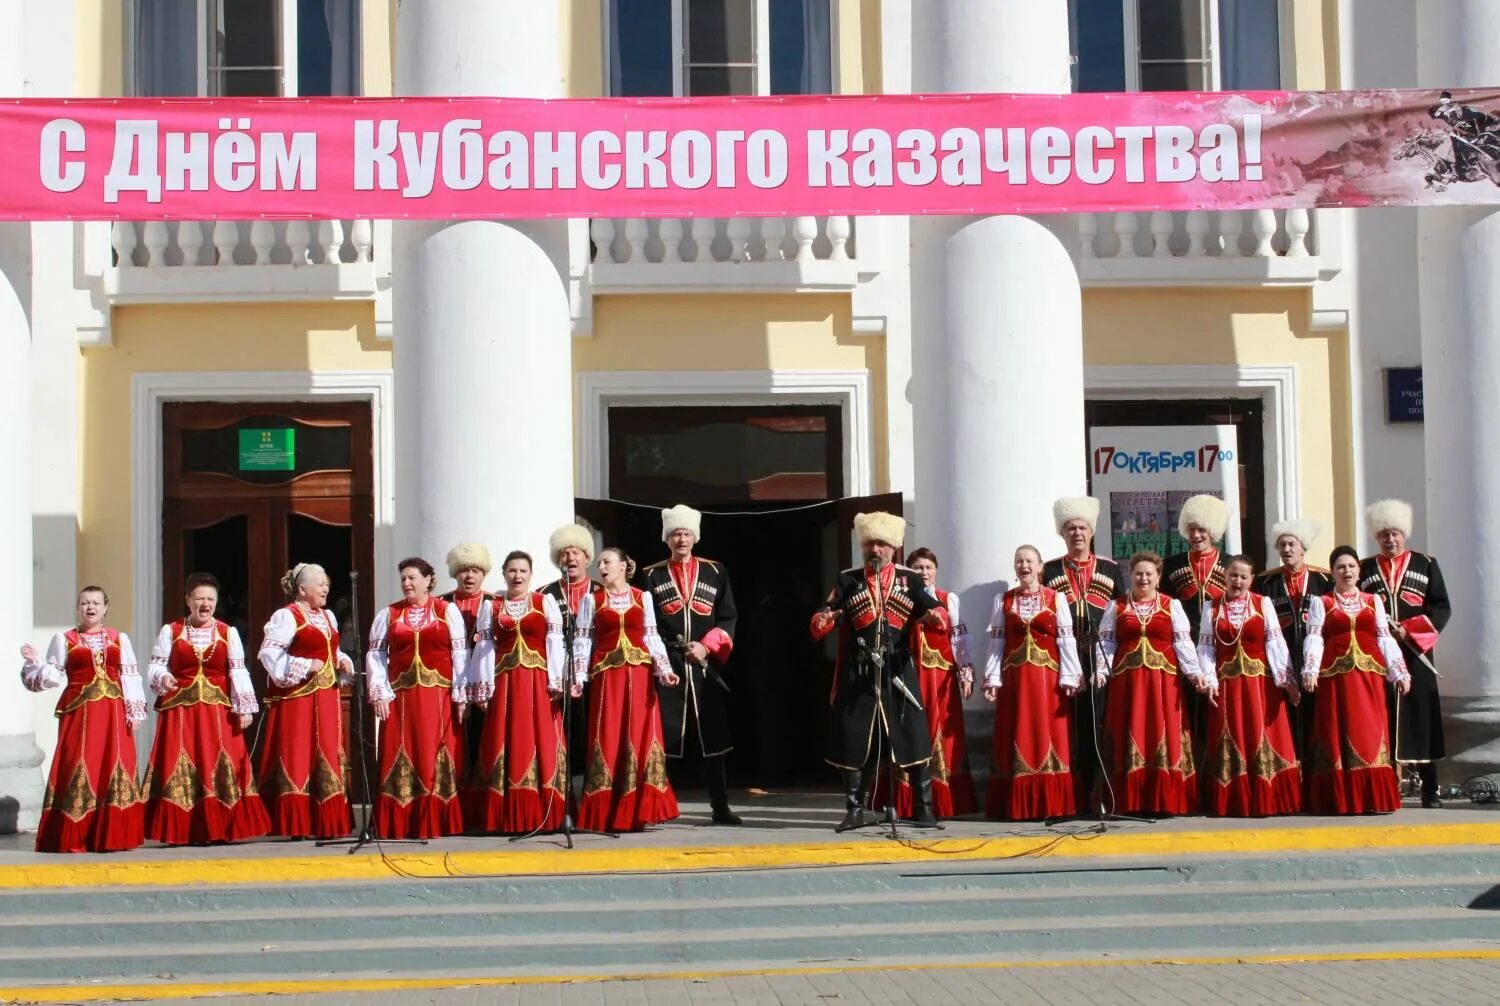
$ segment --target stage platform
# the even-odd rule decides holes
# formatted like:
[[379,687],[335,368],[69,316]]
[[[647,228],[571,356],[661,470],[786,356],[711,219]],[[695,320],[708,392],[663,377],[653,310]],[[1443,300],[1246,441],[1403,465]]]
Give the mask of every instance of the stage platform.
[[741,794],[735,805],[746,824],[737,828],[710,825],[707,804],[687,796],[680,820],[640,833],[613,838],[580,832],[569,851],[560,836],[544,835],[514,843],[497,836],[464,836],[427,842],[371,844],[351,853],[349,845],[318,846],[310,841],[267,840],[227,846],[169,848],[150,845],[125,853],[58,855],[34,853],[31,834],[0,837],[0,890],[55,888],[308,883],[406,878],[512,877],[917,864],[963,861],[1151,857],[1158,859],[1242,854],[1265,857],[1283,853],[1500,846],[1500,806],[1451,803],[1439,811],[1408,807],[1392,815],[1332,818],[1215,819],[1200,817],[1107,823],[1082,818],[1050,824],[1010,824],[970,818],[947,821],[943,830],[873,827],[838,836],[831,829],[841,816],[840,797],[832,792]]

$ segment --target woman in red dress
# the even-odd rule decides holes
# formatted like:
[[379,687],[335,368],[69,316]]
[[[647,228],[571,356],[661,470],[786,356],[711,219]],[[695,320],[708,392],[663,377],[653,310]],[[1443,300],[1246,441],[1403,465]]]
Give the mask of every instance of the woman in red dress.
[[1318,694],[1304,768],[1306,812],[1317,814],[1387,813],[1401,808],[1401,798],[1390,750],[1385,681],[1389,680],[1404,695],[1412,684],[1399,645],[1391,634],[1382,599],[1358,589],[1359,559],[1354,549],[1341,545],[1329,557],[1335,584],[1333,592],[1315,599],[1310,607],[1303,655],[1302,687]]
[[[920,683],[920,698],[927,715],[934,749],[929,764],[932,782],[933,813],[940,819],[974,813],[977,808],[972,777],[969,769],[962,703],[972,695],[974,675],[967,631],[960,618],[959,595],[935,587],[938,565],[936,554],[927,548],[917,548],[907,556],[907,566],[922,576],[928,592],[947,608],[952,628],[937,629],[918,623],[913,625],[911,648]],[[909,819],[913,812],[910,784],[901,772],[896,793],[896,808],[902,819]],[[884,805],[884,787],[878,786],[875,805]]]
[[629,563],[621,549],[611,547],[599,552],[598,570],[602,585],[585,596],[579,607],[574,657],[575,685],[588,681],[587,769],[578,818],[579,829],[612,832],[632,831],[678,817],[678,805],[666,771],[664,741],[654,677],[671,686],[678,681],[657,631],[651,596],[628,584]]
[[1289,651],[1271,599],[1250,591],[1255,566],[1247,556],[1235,556],[1226,563],[1226,587],[1221,599],[1205,601],[1198,647],[1199,666],[1213,669],[1220,689],[1217,704],[1210,709],[1204,766],[1206,815],[1214,816],[1258,817],[1297,813],[1301,806],[1301,776],[1297,761],[1288,704],[1300,700],[1300,688],[1293,675]]
[[103,588],[89,585],[78,593],[78,626],[53,637],[42,660],[30,643],[21,646],[23,685],[33,693],[62,686],[56,712],[60,723],[35,843],[38,852],[101,852],[133,849],[143,842],[143,812],[137,780],[137,761],[132,732],[146,717],[145,701],[135,656],[127,635],[104,625],[109,601]]
[[380,789],[375,804],[375,834],[387,838],[434,838],[463,832],[463,819],[458,784],[464,773],[464,736],[461,726],[466,699],[464,674],[468,655],[467,636],[460,608],[431,595],[436,573],[428,561],[414,556],[399,563],[403,600],[379,611],[370,632],[370,650],[366,659],[369,700],[381,725],[378,749]]
[[1180,816],[1197,810],[1197,780],[1184,705],[1185,693],[1190,686],[1213,697],[1217,689],[1211,668],[1200,669],[1188,619],[1179,600],[1158,593],[1163,560],[1153,552],[1138,552],[1130,559],[1131,595],[1108,606],[1100,622],[1099,638],[1105,662],[1096,672],[1100,685],[1109,680],[1101,741],[1109,812]]
[[469,699],[486,711],[474,778],[481,788],[466,813],[471,826],[487,832],[518,833],[559,829],[564,821],[567,763],[559,701],[571,663],[565,651],[561,611],[554,597],[530,590],[533,568],[531,556],[519,550],[506,555],[502,568],[507,592],[480,608],[476,627],[479,639],[469,665]]
[[1041,585],[1042,556],[1034,546],[1024,545],[1015,551],[1014,570],[1019,585],[997,598],[990,624],[991,643],[985,669],[984,696],[996,705],[992,765],[987,791],[986,816],[1003,820],[1035,820],[1072,816],[1076,810],[1076,788],[1071,769],[1072,698],[1082,683],[1082,672],[1073,636],[1070,608],[1065,596]]
[[186,581],[187,619],[163,625],[152,652],[148,683],[157,697],[158,718],[146,782],[145,834],[148,838],[170,845],[244,841],[267,834],[271,824],[256,787],[244,734],[258,709],[238,631],[215,618],[220,584],[211,574],[194,573]]
[[339,678],[353,679],[353,662],[341,649],[337,621],[325,607],[331,583],[321,565],[297,564],[280,581],[289,604],[275,613],[264,628],[258,659],[268,674],[263,742],[258,769],[260,791],[271,821],[271,834],[293,838],[337,839],[352,830],[352,819],[346,785],[348,763]]

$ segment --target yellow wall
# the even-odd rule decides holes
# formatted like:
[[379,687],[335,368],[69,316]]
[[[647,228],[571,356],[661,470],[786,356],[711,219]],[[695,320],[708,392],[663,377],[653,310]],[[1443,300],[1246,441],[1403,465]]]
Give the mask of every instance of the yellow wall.
[[123,95],[124,56],[123,29],[123,4],[118,0],[76,0],[74,6],[75,62],[75,92],[78,97],[116,97]]
[[560,32],[562,40],[564,80],[563,95],[569,97],[593,97],[606,95],[606,88],[604,79],[603,4],[598,0],[568,0],[562,7]]
[[875,491],[883,492],[888,485],[884,339],[879,336],[855,335],[852,331],[851,306],[847,295],[681,295],[603,296],[595,298],[592,337],[573,340],[574,372],[610,370],[661,371],[688,370],[869,370],[871,385],[871,409],[874,432],[873,478]]
[[133,625],[132,568],[132,382],[134,373],[204,370],[230,371],[390,370],[390,349],[375,340],[373,305],[367,301],[254,305],[190,305],[117,308],[113,313],[113,347],[85,350],[80,371],[80,428],[83,432],[81,508],[77,558],[79,581],[107,584],[113,591],[112,618],[117,625]]
[[1289,87],[1298,90],[1329,90],[1338,88],[1338,67],[1337,0],[1290,0],[1294,63],[1292,79],[1287,82]]
[[1291,364],[1297,368],[1300,467],[1297,473],[1301,516],[1321,522],[1324,529],[1314,551],[1324,551],[1356,537],[1352,503],[1351,409],[1347,379],[1347,347],[1343,333],[1310,332],[1309,290],[1086,290],[1084,297],[1085,360],[1088,365]]

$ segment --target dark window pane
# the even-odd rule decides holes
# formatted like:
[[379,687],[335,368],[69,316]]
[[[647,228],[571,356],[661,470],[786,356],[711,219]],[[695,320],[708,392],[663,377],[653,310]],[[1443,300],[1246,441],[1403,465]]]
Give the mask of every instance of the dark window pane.
[[[347,471],[352,469],[352,435],[349,426],[324,426],[295,422],[281,416],[263,415],[244,419],[229,426],[213,429],[184,429],[182,436],[182,473],[219,473],[253,484],[279,484],[314,471]],[[246,469],[241,466],[239,431],[243,429],[262,430],[294,430],[294,467],[291,471]]]
[[[288,554],[283,558],[287,569],[299,562],[315,561],[323,567],[330,580],[330,591],[325,606],[337,616],[341,637],[350,638],[352,631],[349,573],[352,567],[352,529],[346,525],[328,524],[302,514],[292,513],[287,515],[287,532]],[[369,604],[369,598],[364,598],[361,604]]]
[[297,89],[300,96],[328,96],[335,93],[332,87],[333,52],[324,0],[298,0],[297,19]]
[[281,73],[277,70],[225,70],[219,72],[219,84],[217,95],[227,97],[273,97],[280,95],[280,83]]
[[279,0],[225,0],[217,6],[220,12],[219,26],[222,39],[222,66],[264,66],[279,65]]
[[685,35],[688,63],[746,63],[754,61],[754,6],[752,0],[688,0],[685,12],[686,18]]
[[671,96],[674,92],[674,57],[672,46],[671,0],[615,0],[610,6],[611,18],[610,29],[611,94],[615,96]]
[[686,95],[698,96],[752,95],[756,93],[755,82],[755,72],[753,67],[698,66],[687,68]]
[[1141,59],[1199,59],[1205,56],[1203,42],[1202,0],[1138,0],[1139,18],[1139,47]]
[[1219,23],[1221,71],[1221,87],[1227,90],[1275,90],[1281,88],[1278,5],[1277,0],[1219,0]]
[[831,9],[829,0],[770,0],[769,10],[770,82],[772,94],[826,94],[832,91]]
[[[249,533],[247,516],[238,515],[208,526],[183,530],[183,561],[186,572],[208,572],[221,582],[215,617],[238,630],[243,640],[251,640],[249,610]],[[169,608],[167,615],[172,618],[181,618],[182,606]]]
[[1142,63],[1140,70],[1140,87],[1142,91],[1206,91],[1211,89],[1207,65],[1196,63]]
[[1116,92],[1126,90],[1123,7],[1117,0],[1071,0],[1071,21],[1074,63],[1074,86],[1076,92]]

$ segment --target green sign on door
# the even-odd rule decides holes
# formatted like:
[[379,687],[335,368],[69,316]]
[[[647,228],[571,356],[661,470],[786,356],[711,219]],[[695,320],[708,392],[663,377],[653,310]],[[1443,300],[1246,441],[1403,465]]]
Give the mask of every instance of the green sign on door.
[[239,458],[238,467],[240,471],[295,471],[295,429],[240,429],[238,433]]

